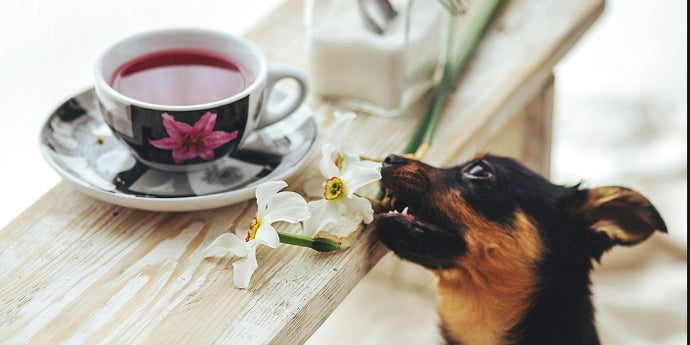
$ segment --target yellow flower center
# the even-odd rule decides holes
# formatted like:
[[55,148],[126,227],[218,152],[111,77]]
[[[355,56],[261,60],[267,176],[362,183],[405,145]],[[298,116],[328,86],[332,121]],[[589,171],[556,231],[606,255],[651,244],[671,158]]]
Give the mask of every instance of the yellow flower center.
[[245,242],[249,242],[249,241],[254,239],[258,230],[262,223],[261,219],[256,216],[253,218],[249,227],[249,230],[245,239]]
[[324,198],[327,200],[334,200],[339,198],[344,192],[344,184],[343,180],[337,177],[332,177],[326,181],[324,192]]
[[203,150],[206,144],[206,142],[203,137],[199,133],[195,133],[195,134],[190,135],[185,138],[183,145],[188,152],[199,151]]

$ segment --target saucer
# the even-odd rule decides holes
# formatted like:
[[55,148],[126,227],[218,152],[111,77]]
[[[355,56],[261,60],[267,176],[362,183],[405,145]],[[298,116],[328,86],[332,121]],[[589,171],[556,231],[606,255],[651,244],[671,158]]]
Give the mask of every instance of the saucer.
[[[40,134],[40,150],[47,163],[65,180],[82,192],[97,199],[126,207],[154,211],[189,211],[213,208],[233,204],[253,198],[257,184],[269,181],[285,179],[299,169],[306,161],[316,145],[317,126],[311,109],[305,103],[283,120],[251,133],[240,150],[219,160],[207,170],[182,173],[171,173],[152,169],[137,161],[127,148],[115,137],[100,115],[94,89],[90,89],[76,95],[57,107],[47,120]],[[278,102],[286,97],[285,91],[275,87],[270,102]]]

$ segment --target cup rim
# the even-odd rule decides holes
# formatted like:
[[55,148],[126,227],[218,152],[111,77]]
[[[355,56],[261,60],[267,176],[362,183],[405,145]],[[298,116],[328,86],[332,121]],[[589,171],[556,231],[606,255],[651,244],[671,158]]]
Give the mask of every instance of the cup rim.
[[[198,28],[175,28],[173,29],[163,29],[148,31],[126,37],[109,46],[99,56],[96,61],[94,72],[96,86],[104,91],[111,97],[120,102],[154,110],[173,111],[190,111],[208,109],[223,106],[244,98],[252,94],[266,78],[268,73],[268,65],[266,56],[253,42],[241,36],[214,30]],[[114,89],[106,80],[102,72],[104,59],[117,47],[132,41],[154,36],[165,35],[175,35],[178,34],[192,34],[210,36],[214,36],[237,41],[251,51],[252,55],[257,57],[259,65],[258,75],[253,75],[254,79],[250,85],[239,92],[231,96],[214,101],[205,103],[186,105],[170,105],[153,103],[140,100],[126,95]]]

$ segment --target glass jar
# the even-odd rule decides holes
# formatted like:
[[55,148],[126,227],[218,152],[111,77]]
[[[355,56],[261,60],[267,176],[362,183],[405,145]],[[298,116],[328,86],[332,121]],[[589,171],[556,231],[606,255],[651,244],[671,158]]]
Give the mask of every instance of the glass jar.
[[312,91],[344,108],[387,117],[399,116],[440,80],[444,51],[442,44],[447,12],[438,0],[304,0],[308,63],[307,73]]

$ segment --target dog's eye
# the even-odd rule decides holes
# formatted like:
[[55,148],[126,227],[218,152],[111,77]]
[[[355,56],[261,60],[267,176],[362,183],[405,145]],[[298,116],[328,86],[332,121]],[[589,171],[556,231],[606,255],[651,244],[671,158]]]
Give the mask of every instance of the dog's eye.
[[464,169],[463,174],[465,177],[473,179],[488,179],[492,178],[494,174],[492,170],[486,162],[482,161],[478,161],[470,165]]

